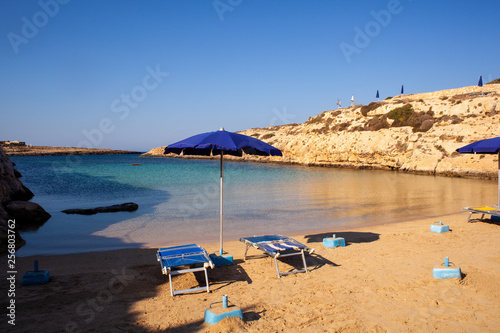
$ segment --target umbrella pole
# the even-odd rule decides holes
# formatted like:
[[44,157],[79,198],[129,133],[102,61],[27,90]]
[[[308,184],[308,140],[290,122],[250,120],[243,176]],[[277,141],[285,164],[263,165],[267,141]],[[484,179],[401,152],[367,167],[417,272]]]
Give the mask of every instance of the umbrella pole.
[[221,150],[220,167],[220,254],[222,257],[223,253],[223,153]]
[[498,194],[497,209],[500,209],[500,151],[498,154]]

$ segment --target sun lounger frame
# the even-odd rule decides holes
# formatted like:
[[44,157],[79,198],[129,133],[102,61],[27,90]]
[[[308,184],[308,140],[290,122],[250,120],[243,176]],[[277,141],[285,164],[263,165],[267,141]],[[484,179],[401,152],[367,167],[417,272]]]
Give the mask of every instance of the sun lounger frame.
[[[210,293],[207,267],[213,268],[214,265],[205,249],[197,244],[190,244],[180,246],[161,248],[158,250],[156,256],[161,265],[161,270],[163,274],[168,275],[170,287],[171,295],[172,296],[185,293],[201,291],[205,290]],[[206,287],[198,287],[176,291],[173,289],[172,278],[173,275],[177,275],[194,272],[198,272],[199,271],[204,271]]]
[[[304,272],[308,272],[304,251],[308,251],[311,255],[315,249],[311,249],[295,240],[289,237],[278,235],[266,235],[264,236],[257,236],[240,238],[240,241],[245,243],[244,261],[246,260],[247,252],[250,246],[251,247],[257,248],[274,259],[277,274],[279,278],[284,275]],[[277,259],[283,257],[294,256],[298,255],[302,257],[303,269],[299,269],[288,272],[280,273]]]
[[500,217],[500,209],[493,208],[493,207],[486,206],[484,207],[467,207],[463,208],[464,211],[468,211],[469,212],[469,216],[468,217],[467,222],[470,222],[471,217],[474,213],[478,214],[482,214],[480,219],[482,220],[487,213],[489,215],[496,216]]

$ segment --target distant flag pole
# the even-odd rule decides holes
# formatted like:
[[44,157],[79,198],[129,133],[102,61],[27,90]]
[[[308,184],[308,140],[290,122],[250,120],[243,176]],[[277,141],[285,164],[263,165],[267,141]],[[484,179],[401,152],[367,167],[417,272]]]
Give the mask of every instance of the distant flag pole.
[[405,94],[404,93],[404,85],[402,85],[401,90],[401,95]]
[[379,100],[379,90],[377,90],[376,95],[377,100]]
[[482,87],[483,86],[482,77],[483,76],[480,76],[478,84],[479,87]]

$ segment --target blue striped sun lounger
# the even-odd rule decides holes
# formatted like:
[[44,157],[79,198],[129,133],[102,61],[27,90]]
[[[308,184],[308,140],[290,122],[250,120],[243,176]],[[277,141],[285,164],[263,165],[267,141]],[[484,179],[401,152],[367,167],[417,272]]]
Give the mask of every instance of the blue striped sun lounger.
[[489,215],[493,216],[500,217],[500,209],[488,206],[483,206],[485,207],[466,207],[462,209],[467,212],[468,210],[469,214],[467,222],[470,222],[471,217],[474,213],[478,214],[482,214],[482,215],[480,219],[482,220],[483,219],[485,215]]
[[[314,250],[304,245],[292,238],[280,235],[266,235],[262,236],[257,236],[240,238],[240,241],[246,244],[244,256],[244,260],[246,260],[247,251],[250,246],[260,250],[274,259],[277,273],[279,278],[283,275],[302,272],[308,272],[304,251],[306,251],[312,254]],[[280,257],[294,256],[299,254],[302,258],[304,269],[296,270],[284,273],[280,273],[277,260]]]
[[[209,293],[209,283],[207,269],[209,267],[213,269],[214,265],[205,249],[197,244],[189,244],[180,246],[160,248],[157,252],[156,256],[161,265],[161,270],[163,274],[168,275],[169,279],[171,294],[172,296],[183,293],[200,291],[205,290]],[[204,270],[206,283],[206,287],[198,287],[184,290],[174,291],[172,283],[172,275],[176,275]]]

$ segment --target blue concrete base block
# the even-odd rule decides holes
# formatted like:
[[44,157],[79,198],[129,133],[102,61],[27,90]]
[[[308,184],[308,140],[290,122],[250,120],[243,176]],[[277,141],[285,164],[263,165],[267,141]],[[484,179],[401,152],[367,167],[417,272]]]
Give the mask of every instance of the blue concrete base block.
[[447,225],[443,225],[442,222],[438,222],[440,223],[435,223],[431,225],[430,230],[431,232],[440,233],[448,232],[449,230],[449,226]]
[[324,238],[323,241],[323,246],[330,248],[333,248],[341,246],[341,247],[345,247],[345,239],[341,237],[336,238],[334,233],[333,238]]
[[442,263],[440,267],[435,267],[433,270],[433,277],[436,279],[446,279],[461,278],[461,272],[460,267],[454,267],[454,265],[452,262],[453,267],[450,267],[449,257],[445,257],[444,262],[445,263]]
[[222,255],[222,256],[214,254],[210,254],[209,256],[212,261],[213,262],[215,267],[226,265],[232,265],[233,263],[233,256],[231,255]]
[[49,274],[49,270],[40,270],[36,271],[29,271],[24,274],[23,274],[21,282],[23,286],[38,285],[43,284],[48,282],[50,277]]
[[[226,318],[233,317],[239,317],[243,321],[243,315],[241,310],[239,307],[235,306],[228,301],[228,296],[223,294],[222,298],[222,302],[217,302],[210,304],[209,308],[205,310],[204,321],[211,325],[215,325],[220,321]],[[212,307],[213,305],[220,303],[221,305]]]
[[433,269],[433,277],[436,279],[446,279],[461,278],[461,271],[460,267],[437,267]]
[[205,322],[211,325],[215,325],[220,321],[226,318],[233,317],[240,317],[243,321],[243,316],[242,311],[239,307],[231,305],[226,308],[210,308],[205,310],[204,318]]
[[500,221],[500,216],[493,216],[492,214],[491,219],[493,221]]

